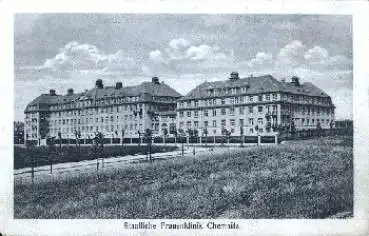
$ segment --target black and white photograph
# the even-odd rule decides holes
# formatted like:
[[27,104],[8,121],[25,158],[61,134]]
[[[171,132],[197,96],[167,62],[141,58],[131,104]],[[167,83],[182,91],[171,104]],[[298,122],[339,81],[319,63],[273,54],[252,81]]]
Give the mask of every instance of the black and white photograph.
[[[15,54],[0,62],[13,76],[5,80],[0,98],[4,103],[0,127],[0,135],[7,138],[0,142],[0,155],[10,157],[3,160],[1,197],[0,221],[9,218],[0,229],[0,235],[41,235],[51,233],[78,235],[120,234],[205,233],[212,235],[258,234],[262,232],[302,235],[310,232],[315,235],[332,232],[352,235],[354,228],[363,233],[367,210],[363,204],[369,193],[369,185],[365,180],[369,163],[366,159],[368,134],[367,123],[368,102],[365,79],[364,47],[358,50],[359,43],[369,37],[356,28],[365,14],[352,5],[317,4],[317,9],[302,10],[298,5],[273,5],[270,9],[256,3],[227,11],[227,4],[211,6],[182,4],[181,11],[164,1],[151,4],[125,3],[114,9],[102,7],[97,9],[76,7],[46,8],[24,7],[7,15],[10,20],[11,43],[4,47]],[[270,224],[270,231],[259,231]]]
[[353,215],[352,28],[352,16],[322,15],[175,14],[15,14],[15,46],[14,195],[14,218],[66,218],[189,218],[193,219],[210,218],[345,218]]

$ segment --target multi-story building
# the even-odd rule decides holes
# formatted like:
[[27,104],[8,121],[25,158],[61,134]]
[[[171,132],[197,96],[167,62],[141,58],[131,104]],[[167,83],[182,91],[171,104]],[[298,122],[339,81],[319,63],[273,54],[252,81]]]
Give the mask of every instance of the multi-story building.
[[225,131],[235,136],[244,135],[272,135],[281,130],[293,126],[295,130],[333,127],[335,118],[334,113],[335,108],[329,95],[310,83],[300,83],[299,78],[292,77],[291,82],[279,81],[269,75],[256,77],[240,78],[237,72],[232,72],[230,78],[224,81],[208,82],[202,83],[183,97],[173,89],[164,83],[160,83],[157,77],[152,78],[152,82],[145,82],[136,86],[125,87],[119,82],[114,86],[104,87],[102,80],[97,80],[95,88],[76,94],[70,89],[63,95],[57,95],[52,88],[49,94],[42,94],[31,102],[25,109],[25,138],[40,143],[48,137],[56,137],[60,134],[63,139],[74,139],[80,132],[80,141],[89,140],[95,136],[95,132],[100,131],[108,138],[137,137],[147,129],[151,129],[154,135],[174,134],[196,129],[199,135],[203,135],[205,130],[208,136],[215,136],[224,135]]
[[45,141],[49,137],[59,137],[60,134],[63,139],[72,139],[76,137],[76,134],[80,134],[80,141],[93,138],[96,131],[102,132],[105,137],[113,138],[130,137],[136,137],[147,129],[159,130],[155,122],[158,112],[175,111],[176,105],[176,100],[182,96],[169,86],[163,83],[160,83],[158,78],[154,77],[151,82],[145,82],[135,86],[123,87],[121,82],[117,82],[115,86],[108,86],[104,87],[102,80],[97,80],[95,88],[88,90],[84,92],[75,94],[72,89],[68,89],[67,94],[58,96],[52,88],[48,94],[42,94],[27,105],[25,112],[25,138],[28,140],[35,140],[39,144]]
[[293,126],[295,130],[319,128],[328,128],[333,124],[335,107],[332,103],[331,97],[311,83],[300,83],[299,78],[292,77],[291,82],[279,81],[269,75],[256,77],[240,78],[237,72],[233,72],[228,80],[223,81],[209,82],[205,82],[201,84],[177,101],[177,126],[179,131],[196,130],[201,136],[206,129],[208,135],[223,135],[225,130],[235,135],[239,136],[242,130],[244,135],[262,135],[275,134],[279,129]]

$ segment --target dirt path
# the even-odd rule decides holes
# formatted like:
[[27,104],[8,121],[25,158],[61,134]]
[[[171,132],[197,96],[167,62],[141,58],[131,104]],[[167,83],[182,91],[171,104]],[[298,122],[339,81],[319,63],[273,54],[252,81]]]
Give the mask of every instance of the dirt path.
[[[58,179],[69,178],[74,176],[78,176],[82,174],[87,174],[96,173],[98,168],[99,173],[106,172],[121,168],[125,166],[147,160],[145,155],[131,155],[127,156],[120,156],[96,160],[88,160],[77,162],[73,162],[54,164],[52,167],[52,173],[50,173],[50,165],[34,167],[34,177],[33,181],[36,183],[38,182],[49,181],[53,179]],[[17,183],[32,183],[31,167],[25,168],[14,170],[14,181]],[[152,157],[157,160],[160,159],[182,158],[182,150],[177,151],[152,154]],[[208,148],[196,147],[196,156],[209,154],[209,152],[222,152],[224,148],[216,148],[212,151]],[[184,158],[193,156],[193,148],[185,148],[184,153]]]

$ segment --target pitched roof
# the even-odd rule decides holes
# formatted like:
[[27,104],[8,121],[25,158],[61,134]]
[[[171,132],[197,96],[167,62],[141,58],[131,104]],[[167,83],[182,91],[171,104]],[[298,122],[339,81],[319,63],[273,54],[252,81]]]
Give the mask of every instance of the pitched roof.
[[163,83],[144,82],[139,85],[124,87],[120,89],[117,89],[113,86],[107,86],[101,89],[94,88],[86,92],[85,96],[89,98],[95,98],[95,94],[97,99],[105,97],[109,97],[116,96],[116,97],[123,96],[138,96],[139,94],[146,93],[151,94],[154,96],[177,97],[181,97],[181,95],[175,90],[169,86]]
[[115,86],[106,86],[100,89],[94,88],[89,90],[85,92],[68,95],[58,95],[42,94],[33,100],[27,105],[26,110],[27,111],[29,106],[37,104],[53,104],[70,102],[76,100],[81,96],[85,96],[90,99],[100,99],[106,97],[114,97],[133,96],[137,96],[142,93],[146,93],[155,96],[173,97],[178,98],[182,96],[175,90],[169,86],[163,83],[144,82],[139,85],[124,87],[120,89],[116,89]]
[[[270,75],[265,75],[263,76],[254,77],[250,77],[234,80],[230,80],[210,82],[205,82],[201,84],[192,90],[185,96],[180,99],[181,100],[196,99],[209,97],[207,90],[212,89],[240,87],[248,86],[246,91],[241,94],[251,94],[271,92],[287,92],[297,94],[314,96],[329,97],[325,92],[310,83],[304,83],[297,86],[291,83],[287,82],[281,82],[274,78]],[[220,94],[222,96],[233,95],[227,91],[222,90]]]

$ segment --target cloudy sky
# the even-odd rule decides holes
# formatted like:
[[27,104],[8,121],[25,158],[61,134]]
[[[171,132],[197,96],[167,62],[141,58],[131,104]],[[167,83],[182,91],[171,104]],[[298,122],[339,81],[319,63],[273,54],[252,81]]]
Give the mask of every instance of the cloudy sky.
[[101,78],[105,84],[113,84],[118,81],[122,81],[124,85],[134,85],[149,80],[155,75],[184,95],[203,81],[225,80],[231,71],[238,71],[241,76],[272,74],[276,79],[289,78],[296,74],[304,82],[311,82],[326,91],[332,97],[337,108],[336,113],[337,119],[352,118],[352,35],[351,28],[352,20],[350,16],[286,15],[214,15],[126,14],[16,14],[15,19],[15,120],[23,120],[23,110],[30,101],[41,93],[47,93],[50,88],[56,89],[58,94],[65,94],[68,88],[73,88],[77,93],[93,87],[96,79]]

